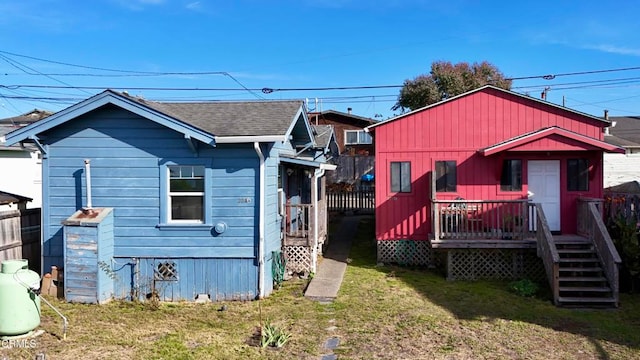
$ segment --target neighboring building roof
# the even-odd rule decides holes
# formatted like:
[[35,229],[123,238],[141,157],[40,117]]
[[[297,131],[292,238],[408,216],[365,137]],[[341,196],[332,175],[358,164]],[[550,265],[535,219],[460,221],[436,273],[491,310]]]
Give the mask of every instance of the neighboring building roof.
[[611,125],[608,129],[609,135],[605,135],[605,141],[624,147],[635,147],[640,146],[640,116],[631,116],[629,117],[610,117]]
[[638,181],[634,180],[635,181],[631,181],[617,185],[608,187],[604,189],[605,192],[612,193],[619,193],[636,194],[640,194],[640,184]]
[[365,127],[377,123],[377,121],[372,119],[356,115],[350,113],[346,113],[334,110],[327,110],[320,112],[309,112],[308,115],[312,123],[316,116],[323,119],[333,121],[351,124],[362,127]]
[[29,202],[33,200],[32,198],[27,197],[10,193],[2,191],[0,191],[0,205],[5,205],[14,203]]
[[16,130],[6,135],[4,140],[10,144],[27,139],[77,117],[108,104],[114,105],[149,119],[169,128],[184,134],[189,138],[193,138],[208,144],[222,143],[265,142],[286,141],[290,135],[313,144],[313,135],[307,120],[301,123],[300,119],[306,117],[302,101],[258,101],[194,103],[164,103],[149,101],[110,90],[106,90],[101,93],[54,114],[38,122]]
[[369,126],[365,130],[374,130],[374,128],[387,123],[398,120],[407,116],[441,105],[478,92],[483,92],[489,90],[493,90],[497,91],[541,104],[545,106],[558,109],[594,120],[596,120],[603,123],[603,127],[609,125],[610,121],[603,118],[592,115],[565,107],[543,100],[526,95],[496,87],[491,85],[487,85],[450,98],[444,100],[409,112],[390,119],[385,120]]
[[558,136],[561,138],[573,141],[581,146],[598,148],[606,152],[621,153],[625,153],[624,149],[596,139],[568,130],[556,126],[552,126],[534,131],[511,138],[478,151],[485,156],[489,156],[504,151],[509,151],[544,138],[549,138],[553,136]]
[[0,125],[23,126],[28,125],[34,122],[50,116],[53,112],[48,111],[44,110],[34,109],[34,110],[18,116],[0,119]]
[[316,145],[320,148],[326,148],[329,144],[334,134],[333,130],[333,126],[329,125],[312,125],[312,129],[314,130]]
[[609,135],[605,134],[604,139],[604,141],[610,144],[626,148],[640,147],[640,144],[620,137],[612,135]]
[[[52,114],[52,112],[36,109],[18,116],[0,119],[0,137],[1,137],[15,130],[40,120]],[[17,144],[4,147],[0,145],[0,150],[25,151],[25,148]],[[28,147],[27,151],[32,151],[37,150],[31,147]]]

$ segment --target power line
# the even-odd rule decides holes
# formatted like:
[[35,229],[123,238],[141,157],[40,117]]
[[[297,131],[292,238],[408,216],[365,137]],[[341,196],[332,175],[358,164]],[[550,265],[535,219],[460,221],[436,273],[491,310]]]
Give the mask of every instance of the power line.
[[595,70],[588,71],[574,72],[555,74],[538,75],[532,76],[517,77],[507,78],[507,80],[517,80],[534,79],[539,78],[547,80],[552,80],[558,77],[565,76],[584,75],[591,74],[604,73],[624,71],[636,70],[640,70],[640,66],[636,67],[618,68],[613,69]]
[[[24,68],[28,69],[37,73],[39,73],[43,75],[52,80],[70,87],[74,87],[69,84],[65,82],[59,80],[47,75],[45,75],[32,68],[18,62],[14,60],[10,59],[5,56],[1,54],[0,53],[0,58],[12,66],[13,66],[22,71],[26,72],[28,72],[22,68]],[[83,92],[87,93],[88,94],[89,93],[83,90]]]

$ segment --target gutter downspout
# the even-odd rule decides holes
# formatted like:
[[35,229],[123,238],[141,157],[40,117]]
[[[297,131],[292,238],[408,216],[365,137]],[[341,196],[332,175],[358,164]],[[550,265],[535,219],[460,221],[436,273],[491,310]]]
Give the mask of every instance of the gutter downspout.
[[259,233],[258,256],[259,277],[258,288],[258,296],[260,299],[264,297],[264,284],[265,280],[264,257],[264,243],[265,223],[264,219],[265,201],[264,191],[265,187],[265,159],[261,149],[259,142],[254,142],[254,148],[259,159],[260,164],[259,167]]
[[319,215],[318,202],[318,185],[319,179],[325,174],[325,169],[315,169],[314,174],[314,189],[316,190],[311,192],[316,194],[312,200],[314,211],[313,218],[314,216],[314,246],[312,252],[312,269],[313,273],[317,273],[317,263],[318,241],[318,235],[319,237],[318,228],[319,225],[318,220]]

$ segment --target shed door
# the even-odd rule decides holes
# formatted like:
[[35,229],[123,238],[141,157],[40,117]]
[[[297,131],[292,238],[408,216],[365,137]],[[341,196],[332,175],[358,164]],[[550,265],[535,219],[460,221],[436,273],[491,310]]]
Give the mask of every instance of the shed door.
[[529,199],[533,202],[541,204],[549,226],[551,231],[560,231],[561,227],[560,198],[560,160],[545,160],[543,161],[528,161],[528,190],[532,194]]

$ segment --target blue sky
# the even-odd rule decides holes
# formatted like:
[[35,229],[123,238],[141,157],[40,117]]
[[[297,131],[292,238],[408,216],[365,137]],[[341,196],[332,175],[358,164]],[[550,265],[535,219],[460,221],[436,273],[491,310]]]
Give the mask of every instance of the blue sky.
[[[0,0],[0,118],[17,115],[36,108],[58,111],[107,87],[160,101],[274,99],[309,99],[312,111],[317,97],[320,109],[346,111],[349,106],[358,115],[383,119],[391,116],[399,88],[323,90],[317,88],[399,85],[405,80],[428,72],[432,61],[471,62],[490,61],[508,77],[522,77],[558,74],[552,81],[539,78],[513,81],[513,90],[539,97],[544,86],[549,86],[548,100],[577,110],[597,115],[608,109],[611,115],[640,115],[640,24],[637,20],[640,6],[631,1],[610,2],[600,1],[521,1],[338,0],[256,1],[138,0],[66,1],[47,0],[16,1]],[[560,75],[593,71],[635,68],[639,69],[572,75]],[[148,88],[209,89],[205,91],[177,90],[152,90]],[[244,89],[282,89],[266,94],[258,90],[248,91]],[[78,89],[73,87],[95,87],[99,89]],[[161,76],[156,73],[181,73]],[[96,68],[128,71],[104,71]]]

